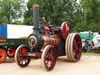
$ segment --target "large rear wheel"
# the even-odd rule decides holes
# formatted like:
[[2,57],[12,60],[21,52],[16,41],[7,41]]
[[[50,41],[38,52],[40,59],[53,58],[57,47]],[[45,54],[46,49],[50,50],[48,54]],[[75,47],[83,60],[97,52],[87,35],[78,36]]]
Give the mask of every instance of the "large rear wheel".
[[30,50],[28,46],[24,45],[20,45],[17,49],[15,55],[15,60],[18,65],[18,66],[23,67],[29,66],[28,65],[30,62],[30,57],[28,57],[27,52],[31,51]]
[[52,70],[54,67],[56,63],[57,58],[56,49],[51,45],[49,45],[45,47],[42,54],[42,61],[44,69],[46,69],[48,71]]
[[70,33],[66,39],[65,49],[66,53],[66,55],[69,61],[71,61],[76,62],[80,60],[82,52],[82,44],[81,39],[79,35],[80,34],[74,33]]

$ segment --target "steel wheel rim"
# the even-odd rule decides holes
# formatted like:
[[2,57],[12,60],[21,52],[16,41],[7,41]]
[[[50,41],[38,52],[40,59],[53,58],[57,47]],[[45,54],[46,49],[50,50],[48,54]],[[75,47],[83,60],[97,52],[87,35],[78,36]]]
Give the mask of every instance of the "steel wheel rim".
[[77,34],[76,34],[73,41],[73,49],[72,47],[73,51],[75,60],[78,61],[80,59],[82,52],[82,46],[81,42],[82,44],[80,36]]
[[4,62],[6,60],[7,56],[6,52],[4,50],[0,49],[0,63]]

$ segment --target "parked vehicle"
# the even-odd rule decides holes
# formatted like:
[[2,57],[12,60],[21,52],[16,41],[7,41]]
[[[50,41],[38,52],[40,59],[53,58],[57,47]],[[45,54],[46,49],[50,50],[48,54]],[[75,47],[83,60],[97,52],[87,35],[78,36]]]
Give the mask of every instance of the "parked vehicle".
[[6,39],[2,37],[0,37],[0,63],[3,63],[6,59],[8,55],[9,58],[13,58],[15,54],[15,52],[18,46],[22,44],[27,44],[27,39],[24,38],[24,39],[19,38],[21,39]]
[[100,53],[100,35],[97,31],[96,33],[95,31],[93,40],[95,45],[93,49],[94,52],[99,53]]
[[93,32],[89,31],[85,32],[80,32],[80,36],[82,40],[82,48],[84,52],[88,52],[93,50],[94,44],[93,39],[92,41],[93,37]]
[[3,63],[6,59],[7,57],[12,58],[14,57],[15,53],[16,50],[19,45],[23,44],[27,44],[27,38],[32,30],[32,28],[30,29],[31,26],[16,25],[6,24],[8,25],[0,25],[0,63]]

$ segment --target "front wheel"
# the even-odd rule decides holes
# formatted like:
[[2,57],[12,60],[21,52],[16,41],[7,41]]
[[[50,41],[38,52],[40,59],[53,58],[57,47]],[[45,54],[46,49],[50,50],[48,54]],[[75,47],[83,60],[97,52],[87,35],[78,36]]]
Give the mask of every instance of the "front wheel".
[[52,70],[54,67],[56,63],[57,57],[56,49],[51,45],[49,45],[45,47],[42,54],[42,62],[44,69],[46,69],[48,71]]
[[24,45],[20,45],[17,49],[15,55],[15,60],[18,65],[18,66],[23,67],[29,66],[28,65],[30,62],[30,57],[27,56],[27,52],[31,51],[30,50],[28,46]]

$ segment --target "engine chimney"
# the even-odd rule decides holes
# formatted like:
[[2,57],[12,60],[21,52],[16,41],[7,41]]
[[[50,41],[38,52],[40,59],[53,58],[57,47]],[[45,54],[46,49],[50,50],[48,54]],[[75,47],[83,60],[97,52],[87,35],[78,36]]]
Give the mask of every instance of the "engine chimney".
[[33,25],[33,29],[39,29],[39,6],[41,5],[37,4],[33,4],[33,20],[34,24]]

